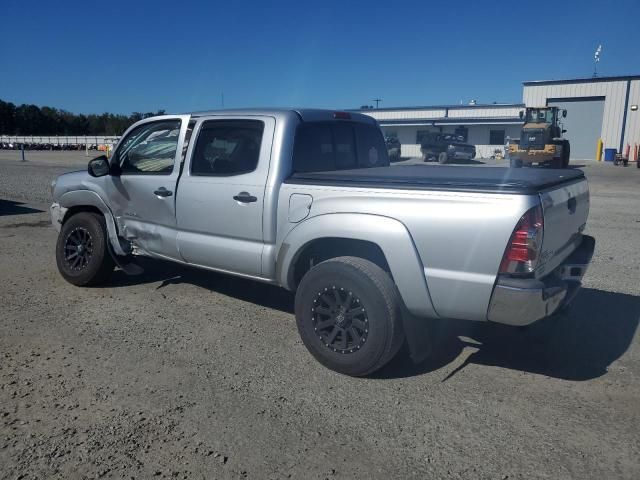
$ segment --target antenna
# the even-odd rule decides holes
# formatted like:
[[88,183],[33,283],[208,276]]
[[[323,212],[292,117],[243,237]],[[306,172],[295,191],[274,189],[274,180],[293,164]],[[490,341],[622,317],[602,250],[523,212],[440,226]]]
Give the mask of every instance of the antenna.
[[598,75],[597,70],[597,66],[600,60],[600,58],[602,50],[602,46],[603,45],[599,44],[594,54],[594,71],[593,75],[594,79]]
[[383,100],[381,99],[377,98],[372,100],[376,103],[376,110],[379,106],[379,103]]

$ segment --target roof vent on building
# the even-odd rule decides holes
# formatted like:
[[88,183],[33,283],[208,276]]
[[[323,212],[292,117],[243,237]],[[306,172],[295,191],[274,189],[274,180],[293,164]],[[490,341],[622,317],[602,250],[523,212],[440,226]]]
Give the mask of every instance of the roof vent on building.
[[469,101],[469,105],[475,106],[477,103],[478,102],[474,99],[473,99]]

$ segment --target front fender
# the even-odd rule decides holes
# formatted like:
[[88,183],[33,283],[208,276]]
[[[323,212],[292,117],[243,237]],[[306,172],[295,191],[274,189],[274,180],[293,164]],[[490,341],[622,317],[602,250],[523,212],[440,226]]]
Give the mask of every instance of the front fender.
[[115,253],[120,256],[126,256],[119,242],[115,222],[111,211],[106,204],[98,194],[90,190],[75,190],[67,192],[60,196],[58,202],[62,208],[69,208],[81,206],[93,206],[102,212],[104,216],[110,243]]
[[298,224],[285,238],[280,249],[277,272],[279,283],[286,288],[293,289],[293,267],[298,256],[310,242],[323,238],[341,238],[366,241],[377,244],[385,256],[395,283],[407,309],[413,314],[420,317],[438,317],[433,307],[424,274],[424,268],[408,230],[401,222],[387,217],[368,214],[337,213],[315,216]]

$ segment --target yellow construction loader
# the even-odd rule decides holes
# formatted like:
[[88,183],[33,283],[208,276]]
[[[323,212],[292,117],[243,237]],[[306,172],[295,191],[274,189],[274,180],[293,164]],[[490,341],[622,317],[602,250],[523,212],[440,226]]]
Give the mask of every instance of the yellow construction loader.
[[522,128],[520,139],[510,143],[508,149],[511,167],[518,168],[524,166],[530,166],[535,163],[550,165],[555,168],[567,168],[569,164],[570,150],[570,142],[562,136],[565,132],[560,123],[560,117],[566,118],[567,112],[556,107],[528,107],[525,112],[520,112],[520,117],[524,119],[524,124]]

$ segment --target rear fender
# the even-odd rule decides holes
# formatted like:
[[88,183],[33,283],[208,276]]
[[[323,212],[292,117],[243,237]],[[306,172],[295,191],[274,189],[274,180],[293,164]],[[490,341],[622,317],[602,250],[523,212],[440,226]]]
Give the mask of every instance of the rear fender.
[[[341,213],[316,216],[302,222],[290,231],[282,243],[278,257],[277,273],[278,281],[281,285],[290,290],[294,290],[293,277],[294,265],[299,255],[310,242],[323,238],[341,238],[365,241],[377,244],[385,255],[392,276],[406,308],[414,315],[420,317],[438,317],[433,307],[424,274],[424,268],[408,230],[401,222],[387,217],[367,214],[358,214]],[[337,251],[336,256],[341,254]]]

